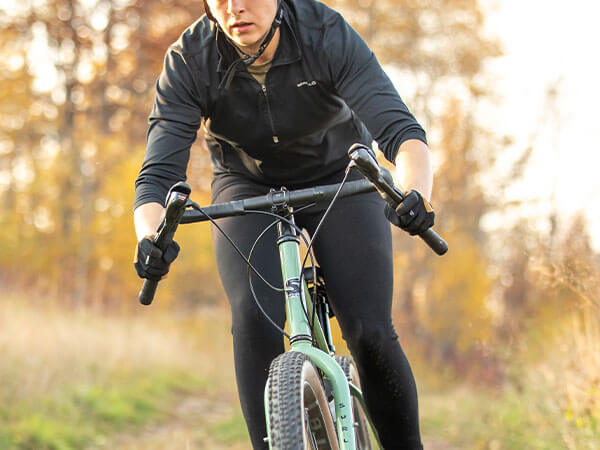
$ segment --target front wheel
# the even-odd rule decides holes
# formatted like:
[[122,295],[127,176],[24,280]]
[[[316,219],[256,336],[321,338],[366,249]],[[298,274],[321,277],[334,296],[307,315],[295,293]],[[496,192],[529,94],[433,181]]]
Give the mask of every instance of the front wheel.
[[315,367],[308,357],[302,353],[290,351],[279,356],[272,362],[267,383],[267,394],[270,450],[339,450],[334,424],[329,410],[327,397],[320,377]]
[[[354,421],[356,444],[356,450],[371,450],[372,448],[369,433],[369,429],[367,416],[358,398],[352,397],[352,406]],[[350,358],[343,356],[336,355],[335,357],[336,361],[341,367],[350,383],[360,389],[361,387],[358,373],[354,364]]]

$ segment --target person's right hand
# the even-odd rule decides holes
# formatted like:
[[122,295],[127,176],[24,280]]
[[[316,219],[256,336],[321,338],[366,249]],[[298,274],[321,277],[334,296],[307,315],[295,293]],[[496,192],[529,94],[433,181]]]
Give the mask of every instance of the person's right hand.
[[420,234],[426,231],[434,225],[434,220],[435,214],[431,205],[418,191],[413,189],[406,194],[403,201],[399,204],[395,210],[391,209],[386,203],[384,213],[390,222],[412,235]]
[[178,255],[180,248],[176,242],[172,241],[164,252],[154,244],[154,235],[148,235],[138,242],[135,252],[134,259],[134,266],[139,277],[154,281],[158,281],[168,273],[170,264],[175,260]]

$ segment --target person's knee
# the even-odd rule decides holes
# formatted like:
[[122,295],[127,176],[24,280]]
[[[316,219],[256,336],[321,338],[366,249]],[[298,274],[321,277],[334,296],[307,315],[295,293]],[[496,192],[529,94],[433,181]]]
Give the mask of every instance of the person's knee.
[[387,347],[396,343],[398,337],[391,323],[386,326],[377,323],[363,322],[357,322],[342,333],[352,354],[359,358],[366,356],[367,357],[384,352]]

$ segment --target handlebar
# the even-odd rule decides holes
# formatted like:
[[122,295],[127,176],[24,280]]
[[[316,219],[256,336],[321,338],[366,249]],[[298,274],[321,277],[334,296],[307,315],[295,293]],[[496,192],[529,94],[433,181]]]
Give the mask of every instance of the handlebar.
[[[351,160],[351,164],[358,168],[361,172],[376,188],[391,208],[395,210],[404,199],[405,195],[401,190],[395,187],[388,171],[385,171],[379,166],[371,149],[363,144],[353,144],[348,151]],[[439,255],[444,255],[448,250],[448,244],[430,227],[429,229],[419,235],[431,249]]]
[[[267,195],[207,206],[197,211],[185,208],[196,204],[189,199],[191,189],[185,182],[179,182],[172,186],[167,196],[167,203],[164,217],[153,242],[164,252],[171,242],[178,225],[206,221],[213,219],[244,215],[249,211],[267,211],[281,207],[298,207],[333,197],[339,188],[338,184],[289,191],[284,188],[272,191]],[[348,151],[352,163],[366,178],[345,183],[338,195],[344,197],[378,191],[394,210],[404,198],[404,194],[394,186],[393,179],[389,171],[379,166],[371,149],[363,144],[354,144]],[[439,256],[445,254],[448,249],[447,243],[431,228],[419,235]],[[150,305],[154,297],[158,282],[146,279],[139,294],[139,302],[144,305]]]
[[[265,195],[202,207],[202,211],[186,210],[180,223],[184,224],[208,221],[209,217],[213,219],[244,215],[249,211],[270,211],[275,206],[283,206],[298,207],[333,197],[339,188],[338,184],[288,191],[284,189],[271,192]],[[344,197],[376,191],[372,183],[365,179],[345,183],[340,192],[339,197]]]

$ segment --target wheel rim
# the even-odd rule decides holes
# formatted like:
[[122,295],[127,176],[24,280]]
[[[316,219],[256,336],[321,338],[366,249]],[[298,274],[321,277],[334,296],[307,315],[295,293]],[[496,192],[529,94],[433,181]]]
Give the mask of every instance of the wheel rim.
[[317,398],[309,383],[305,381],[304,388],[304,414],[305,434],[306,448],[312,450],[323,450],[331,448],[328,437],[325,423],[324,422],[323,414],[328,414],[328,411],[322,411]]

